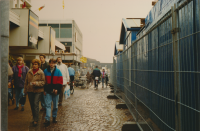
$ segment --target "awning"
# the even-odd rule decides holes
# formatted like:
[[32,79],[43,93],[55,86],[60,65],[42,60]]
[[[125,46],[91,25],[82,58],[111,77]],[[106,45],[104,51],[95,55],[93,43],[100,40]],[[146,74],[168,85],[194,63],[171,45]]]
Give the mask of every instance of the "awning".
[[55,46],[61,49],[61,50],[65,50],[65,46],[57,40],[55,40]]

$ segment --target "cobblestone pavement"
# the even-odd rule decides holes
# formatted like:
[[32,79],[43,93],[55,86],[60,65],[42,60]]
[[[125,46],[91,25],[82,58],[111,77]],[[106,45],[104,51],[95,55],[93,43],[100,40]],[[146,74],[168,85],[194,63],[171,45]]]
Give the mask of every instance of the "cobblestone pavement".
[[33,127],[32,123],[31,122],[32,118],[30,118],[29,123],[29,131],[121,131],[122,126],[124,122],[129,121],[133,121],[133,119],[128,109],[117,109],[115,108],[117,103],[121,103],[122,101],[118,99],[119,100],[111,99],[107,99],[107,96],[113,94],[114,93],[110,93],[110,88],[103,88],[103,90],[100,84],[98,90],[95,90],[92,86],[88,89],[83,89],[76,87],[75,90],[74,94],[69,98],[68,99],[63,101],[63,105],[59,107],[58,113],[57,117],[58,123],[54,124],[51,118],[51,125],[48,127],[44,127],[43,121],[44,122],[45,113],[40,113],[40,119],[39,123],[37,127]]

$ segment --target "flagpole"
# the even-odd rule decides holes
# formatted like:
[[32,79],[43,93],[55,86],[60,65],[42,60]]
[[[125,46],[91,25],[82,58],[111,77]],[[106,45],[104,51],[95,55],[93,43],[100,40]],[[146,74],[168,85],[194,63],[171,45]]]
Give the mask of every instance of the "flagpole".
[[64,0],[63,1],[63,21],[64,19]]

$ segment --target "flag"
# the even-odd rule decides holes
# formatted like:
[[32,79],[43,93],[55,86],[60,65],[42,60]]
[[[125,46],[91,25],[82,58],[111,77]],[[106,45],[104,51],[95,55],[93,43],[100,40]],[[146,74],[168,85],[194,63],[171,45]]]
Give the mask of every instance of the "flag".
[[22,9],[23,8],[27,7],[26,6],[26,4],[24,0],[23,1]]
[[41,6],[39,9],[39,11],[45,7],[46,6]]
[[64,0],[63,1],[63,10],[65,6],[64,5]]

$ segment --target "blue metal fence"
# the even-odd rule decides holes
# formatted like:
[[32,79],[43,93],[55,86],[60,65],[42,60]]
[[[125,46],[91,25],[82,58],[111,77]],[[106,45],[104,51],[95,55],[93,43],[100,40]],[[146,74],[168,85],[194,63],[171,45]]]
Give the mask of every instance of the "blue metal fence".
[[[141,129],[142,130],[147,129],[143,124],[147,124],[148,125],[148,130],[179,131],[200,131],[200,126],[199,122],[200,118],[200,105],[199,100],[200,94],[199,90],[200,84],[200,52],[199,54],[200,46],[199,47],[200,39],[200,0],[168,0],[166,1],[160,0],[159,10],[152,9],[157,16],[152,17],[152,12],[145,21],[149,24],[144,29],[140,31],[135,42],[122,53],[113,58],[112,75],[111,83],[115,86],[115,95],[125,101],[135,120]],[[165,8],[165,12],[162,12],[161,8]],[[157,4],[155,8],[159,8]]]

